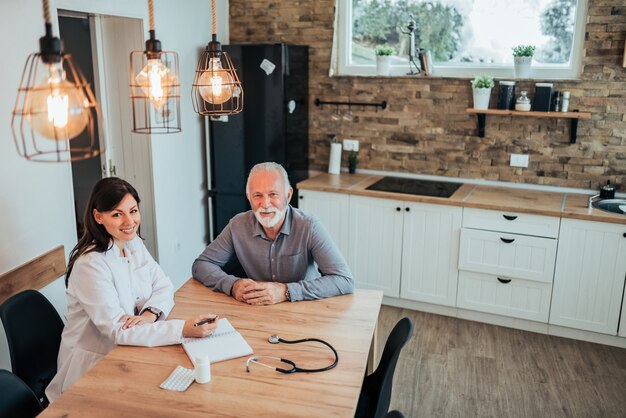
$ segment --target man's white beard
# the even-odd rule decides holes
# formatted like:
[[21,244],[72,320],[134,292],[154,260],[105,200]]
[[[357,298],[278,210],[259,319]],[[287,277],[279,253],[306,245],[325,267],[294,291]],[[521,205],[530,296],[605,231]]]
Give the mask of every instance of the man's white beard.
[[[282,219],[286,211],[286,207],[282,211],[272,206],[266,208],[261,208],[257,209],[254,213],[257,220],[262,226],[268,228],[272,228],[278,224]],[[260,213],[268,213],[271,212],[275,213],[274,217],[269,218],[263,217]]]

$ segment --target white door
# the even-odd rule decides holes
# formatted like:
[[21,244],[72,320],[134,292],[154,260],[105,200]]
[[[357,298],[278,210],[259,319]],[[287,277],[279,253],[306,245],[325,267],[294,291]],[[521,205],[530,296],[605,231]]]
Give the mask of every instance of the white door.
[[142,219],[141,232],[145,244],[151,254],[158,261],[156,238],[151,150],[151,139],[149,135],[132,133],[132,115],[130,99],[129,53],[133,50],[144,50],[143,19],[101,15],[94,15],[89,19],[93,28],[92,33],[94,57],[94,72],[96,76],[96,90],[101,102],[107,146],[106,154],[101,157],[105,177],[115,176],[125,179],[137,190],[141,199],[140,207]]
[[404,217],[402,258],[401,298],[451,306],[455,306],[457,289],[458,273],[457,265],[462,213],[461,207],[405,202]]
[[304,211],[317,217],[326,228],[346,260],[348,259],[349,232],[349,196],[344,194],[305,190],[299,190],[299,208]]
[[384,295],[398,298],[400,293],[401,253],[402,246],[403,202],[394,200],[371,198],[351,195],[350,200],[350,237],[348,262],[354,275],[356,287],[362,288],[383,290]]
[[619,316],[623,298],[626,266],[626,225],[566,219],[562,219],[549,323],[612,335],[617,335]]

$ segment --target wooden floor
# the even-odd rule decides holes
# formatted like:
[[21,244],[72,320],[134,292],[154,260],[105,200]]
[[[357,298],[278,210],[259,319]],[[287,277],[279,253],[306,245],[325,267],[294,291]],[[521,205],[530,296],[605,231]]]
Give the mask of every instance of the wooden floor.
[[389,333],[397,321],[407,315],[414,323],[414,336],[403,349],[395,372],[391,408],[399,410],[408,417],[626,417],[626,349],[561,338],[437,315],[383,306],[378,323],[379,356]]

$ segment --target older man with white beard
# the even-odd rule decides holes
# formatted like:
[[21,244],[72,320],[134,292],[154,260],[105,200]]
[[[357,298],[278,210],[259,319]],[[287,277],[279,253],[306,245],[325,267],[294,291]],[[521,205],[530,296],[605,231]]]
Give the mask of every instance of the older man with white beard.
[[[290,186],[287,174],[281,165],[271,162],[255,164],[248,177],[246,192],[252,210],[236,215],[219,235],[193,263],[192,275],[212,289],[231,295],[239,301],[254,305],[267,305],[281,302],[323,298],[352,293],[354,289],[352,274],[340,252],[319,220],[289,205],[293,190]],[[242,278],[226,273],[222,268],[237,258],[247,276]]]

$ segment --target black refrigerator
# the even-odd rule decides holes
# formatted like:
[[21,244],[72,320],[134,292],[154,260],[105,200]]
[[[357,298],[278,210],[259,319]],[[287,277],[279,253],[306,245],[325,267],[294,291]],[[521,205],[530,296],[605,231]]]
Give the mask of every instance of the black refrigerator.
[[207,147],[208,161],[207,166],[209,239],[213,240],[222,230],[233,216],[250,208],[245,195],[245,187],[249,170],[259,162],[272,161],[282,164],[289,176],[291,185],[295,190],[290,203],[297,208],[298,197],[295,185],[308,177],[308,47],[283,44],[249,44],[245,45],[224,45],[223,49],[229,53],[242,83],[244,94],[244,107],[241,113],[220,118],[210,118],[208,126],[209,133]]

